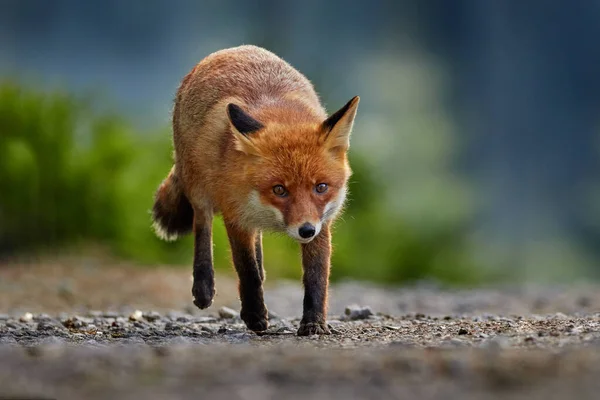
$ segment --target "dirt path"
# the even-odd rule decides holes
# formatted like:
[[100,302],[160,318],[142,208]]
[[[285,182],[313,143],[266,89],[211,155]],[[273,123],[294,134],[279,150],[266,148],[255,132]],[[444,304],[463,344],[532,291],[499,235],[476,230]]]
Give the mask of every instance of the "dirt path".
[[322,399],[343,396],[348,399],[369,398],[383,399],[410,396],[429,399],[470,398],[526,398],[531,399],[596,398],[600,385],[600,314],[517,317],[432,317],[425,315],[406,315],[401,317],[375,316],[359,321],[329,320],[334,334],[327,336],[302,338],[295,336],[298,320],[273,318],[268,333],[260,336],[247,332],[238,319],[211,318],[172,313],[168,316],[155,313],[124,315],[94,313],[86,316],[55,318],[25,315],[19,320],[11,318],[0,321],[0,398],[28,396],[59,399],[128,398],[298,399],[308,397]]
[[[596,286],[493,288],[473,290],[445,290],[429,285],[389,289],[353,282],[332,286],[329,321],[333,335],[302,338],[295,335],[301,310],[302,290],[297,282],[273,283],[266,289],[266,300],[272,313],[269,331],[261,337],[247,331],[236,314],[235,281],[225,276],[218,279],[219,296],[216,305],[203,313],[189,306],[189,281],[186,270],[158,270],[149,271],[110,267],[102,271],[73,269],[57,265],[53,275],[44,277],[41,270],[24,272],[22,268],[0,270],[0,398],[118,399],[122,398],[169,399],[189,398],[238,399],[422,398],[427,399],[526,399],[597,398],[600,388],[600,293]],[[62,282],[71,278],[70,294],[65,296]],[[345,307],[356,304],[354,317],[346,316]],[[219,312],[221,306],[233,307],[233,313],[224,309]],[[372,314],[360,310],[367,306]]]

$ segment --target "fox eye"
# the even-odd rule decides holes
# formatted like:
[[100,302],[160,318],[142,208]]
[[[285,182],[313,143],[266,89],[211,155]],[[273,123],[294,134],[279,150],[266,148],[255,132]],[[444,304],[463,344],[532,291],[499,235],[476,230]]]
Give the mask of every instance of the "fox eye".
[[325,183],[320,183],[316,185],[315,189],[317,193],[321,194],[326,192],[328,188],[328,185]]
[[273,193],[278,196],[280,197],[284,197],[287,195],[287,191],[283,185],[275,185],[273,188]]

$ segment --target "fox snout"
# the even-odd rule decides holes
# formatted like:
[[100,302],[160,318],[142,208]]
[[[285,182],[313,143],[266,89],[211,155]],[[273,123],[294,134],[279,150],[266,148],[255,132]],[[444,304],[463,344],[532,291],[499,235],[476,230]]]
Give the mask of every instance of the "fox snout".
[[294,239],[301,243],[308,243],[311,241],[319,234],[322,227],[322,222],[311,222],[307,221],[300,224],[288,226],[287,231],[288,235]]

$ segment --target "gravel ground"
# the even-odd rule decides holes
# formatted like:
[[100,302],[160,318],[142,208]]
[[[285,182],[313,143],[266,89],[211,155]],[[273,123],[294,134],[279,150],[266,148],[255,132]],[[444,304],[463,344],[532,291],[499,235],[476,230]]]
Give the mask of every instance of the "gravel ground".
[[[297,282],[270,284],[265,298],[271,312],[269,332],[259,336],[247,331],[238,316],[235,295],[221,293],[216,305],[203,312],[187,306],[187,275],[171,281],[183,283],[185,295],[170,296],[164,287],[158,287],[157,301],[147,294],[143,301],[130,301],[133,292],[120,299],[121,290],[113,289],[110,303],[103,285],[101,295],[90,290],[88,307],[81,307],[78,299],[72,304],[52,298],[53,291],[46,287],[47,302],[34,296],[15,303],[7,290],[0,294],[0,396],[0,398],[114,399],[127,398],[161,399],[198,398],[225,399],[328,399],[334,396],[351,399],[368,398],[379,399],[412,397],[428,399],[526,399],[597,398],[600,383],[600,291],[597,286],[539,287],[501,287],[472,290],[445,290],[432,284],[392,289],[350,282],[332,286],[329,319],[332,335],[301,338],[295,335],[301,311],[302,290]],[[6,278],[11,274],[0,271],[0,285],[27,288],[27,278]],[[217,290],[234,288],[236,283],[226,276],[218,278]],[[107,304],[104,312],[90,309]],[[21,304],[36,304],[29,311]]]

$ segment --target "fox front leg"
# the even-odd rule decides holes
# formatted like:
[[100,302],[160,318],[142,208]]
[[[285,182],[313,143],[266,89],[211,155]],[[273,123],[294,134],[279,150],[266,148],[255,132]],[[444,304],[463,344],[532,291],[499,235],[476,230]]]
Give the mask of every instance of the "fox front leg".
[[226,226],[231,248],[234,265],[239,278],[239,291],[241,302],[241,309],[240,316],[245,323],[248,329],[257,332],[265,331],[268,327],[268,312],[264,302],[262,281],[263,282],[262,266],[257,262],[257,257],[262,259],[262,255],[257,255],[257,232],[248,232],[226,222]]
[[326,321],[327,307],[327,298],[331,252],[330,231],[329,226],[325,225],[318,236],[310,242],[302,245],[303,282],[305,291],[303,306],[303,315],[297,335],[302,336],[306,336],[316,334],[330,334]]
[[193,282],[192,293],[194,297],[194,304],[201,309],[205,309],[212,304],[215,293],[214,276],[212,250],[212,217],[207,216],[203,213],[196,212],[194,219],[194,233],[195,237],[193,271]]

